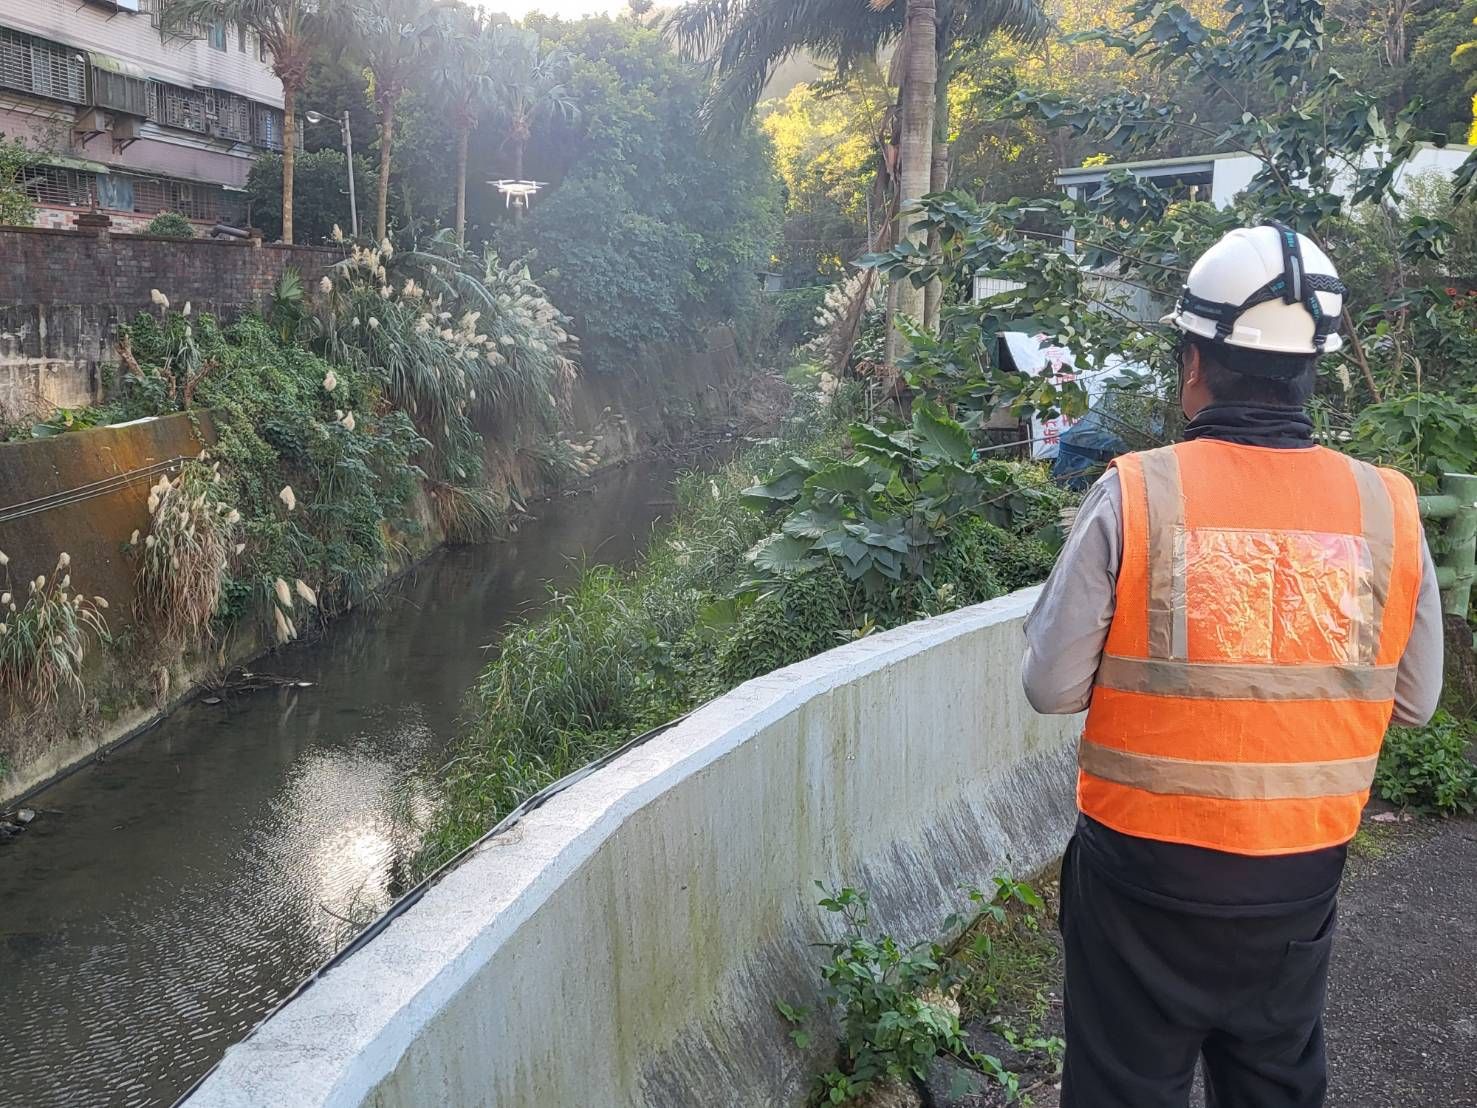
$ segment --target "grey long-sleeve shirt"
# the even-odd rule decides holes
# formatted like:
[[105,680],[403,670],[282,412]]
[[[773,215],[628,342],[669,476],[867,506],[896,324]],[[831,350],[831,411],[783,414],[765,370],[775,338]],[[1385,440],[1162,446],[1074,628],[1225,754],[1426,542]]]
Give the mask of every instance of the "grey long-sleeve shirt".
[[[1025,626],[1027,647],[1022,668],[1026,695],[1036,711],[1045,714],[1073,714],[1087,709],[1115,607],[1116,580],[1122,557],[1122,497],[1117,470],[1109,470],[1084,498],[1070,536]],[[1442,687],[1444,646],[1442,608],[1433,559],[1423,542],[1423,573],[1412,634],[1397,671],[1394,723],[1417,727],[1429,721],[1437,708]]]

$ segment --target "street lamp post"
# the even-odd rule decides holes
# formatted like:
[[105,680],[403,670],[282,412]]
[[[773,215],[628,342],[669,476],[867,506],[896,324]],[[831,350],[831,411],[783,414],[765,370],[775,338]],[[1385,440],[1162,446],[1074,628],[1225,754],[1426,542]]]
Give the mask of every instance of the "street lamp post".
[[[357,239],[359,235],[359,227],[355,189],[352,140],[349,111],[345,110],[340,124],[342,141],[345,149],[348,177],[348,187],[351,212],[351,225],[352,237]],[[318,124],[326,121],[330,118],[315,111],[307,111],[304,118],[311,124]]]

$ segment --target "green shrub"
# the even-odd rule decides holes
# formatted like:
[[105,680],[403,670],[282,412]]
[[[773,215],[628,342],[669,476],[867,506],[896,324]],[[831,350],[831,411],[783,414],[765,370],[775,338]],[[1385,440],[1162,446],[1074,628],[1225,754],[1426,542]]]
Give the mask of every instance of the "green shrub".
[[[163,320],[143,313],[126,329],[140,372],[125,374],[113,414],[121,420],[171,410],[186,380],[194,380],[192,405],[211,410],[218,437],[212,456],[221,463],[220,499],[241,511],[240,539],[246,546],[222,584],[222,615],[232,620],[254,611],[270,617],[276,580],[307,580],[324,598],[329,610],[345,607],[367,595],[399,552],[392,545],[391,533],[416,534],[417,527],[404,510],[422,474],[412,460],[425,447],[405,413],[380,404],[381,389],[373,374],[348,365],[334,365],[281,336],[261,320],[247,319],[224,329],[211,317],[165,313]],[[281,498],[283,488],[291,488],[295,507],[289,510]]]
[[[956,997],[971,967],[968,960],[931,941],[909,946],[873,929],[867,894],[848,887],[832,892],[825,891],[819,906],[841,920],[841,935],[829,944],[830,960],[821,967],[825,1002],[840,1024],[840,1065],[817,1076],[810,1103],[845,1105],[890,1084],[924,1085],[940,1055],[952,1059],[961,1069],[949,1097],[955,1099],[971,1091],[969,1074],[998,1083],[1007,1103],[1016,1103],[1021,1092],[1018,1076],[1003,1069],[998,1059],[972,1050],[964,1039]],[[1031,885],[997,876],[993,895],[971,889],[968,897],[981,920],[1005,921],[1010,906],[1019,905],[1037,927],[1045,904]],[[781,1001],[776,1009],[794,1028],[790,1036],[802,1049],[810,1044],[809,1011]],[[976,962],[990,958],[990,934],[982,930],[969,951]],[[941,924],[941,932],[957,931],[966,920],[955,914]]]
[[1457,719],[1444,711],[1438,713],[1429,725],[1419,729],[1391,728],[1381,752],[1375,780],[1375,791],[1383,800],[1420,811],[1443,815],[1470,814],[1477,810],[1477,767],[1471,760],[1472,743],[1477,734],[1477,723]]
[[185,238],[195,238],[195,227],[187,217],[180,213],[171,211],[166,211],[158,214],[146,225],[144,233],[152,235]]

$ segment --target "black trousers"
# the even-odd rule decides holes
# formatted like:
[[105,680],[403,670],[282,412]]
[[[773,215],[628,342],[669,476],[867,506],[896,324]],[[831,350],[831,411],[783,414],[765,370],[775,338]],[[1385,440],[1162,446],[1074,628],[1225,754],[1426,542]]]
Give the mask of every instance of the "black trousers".
[[1336,911],[1333,901],[1271,917],[1231,918],[1141,900],[1095,870],[1072,842],[1063,861],[1061,911],[1066,967],[1065,1014],[1067,1044],[1061,1108],[1187,1108],[1197,1059],[1203,1057],[1210,1108],[1316,1108],[1324,1103],[1326,1075],[1322,1018]]

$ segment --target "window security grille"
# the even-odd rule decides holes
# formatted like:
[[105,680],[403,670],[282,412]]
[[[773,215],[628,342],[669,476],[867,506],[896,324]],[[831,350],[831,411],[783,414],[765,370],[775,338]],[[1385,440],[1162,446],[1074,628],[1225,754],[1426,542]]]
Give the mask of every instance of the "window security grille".
[[49,166],[37,166],[25,172],[23,188],[26,195],[35,203],[57,207],[91,208],[97,206],[96,174]]
[[87,99],[87,66],[79,51],[0,26],[0,87],[75,104],[84,104]]
[[93,67],[93,103],[96,106],[144,118],[154,115],[155,88],[153,82]]

